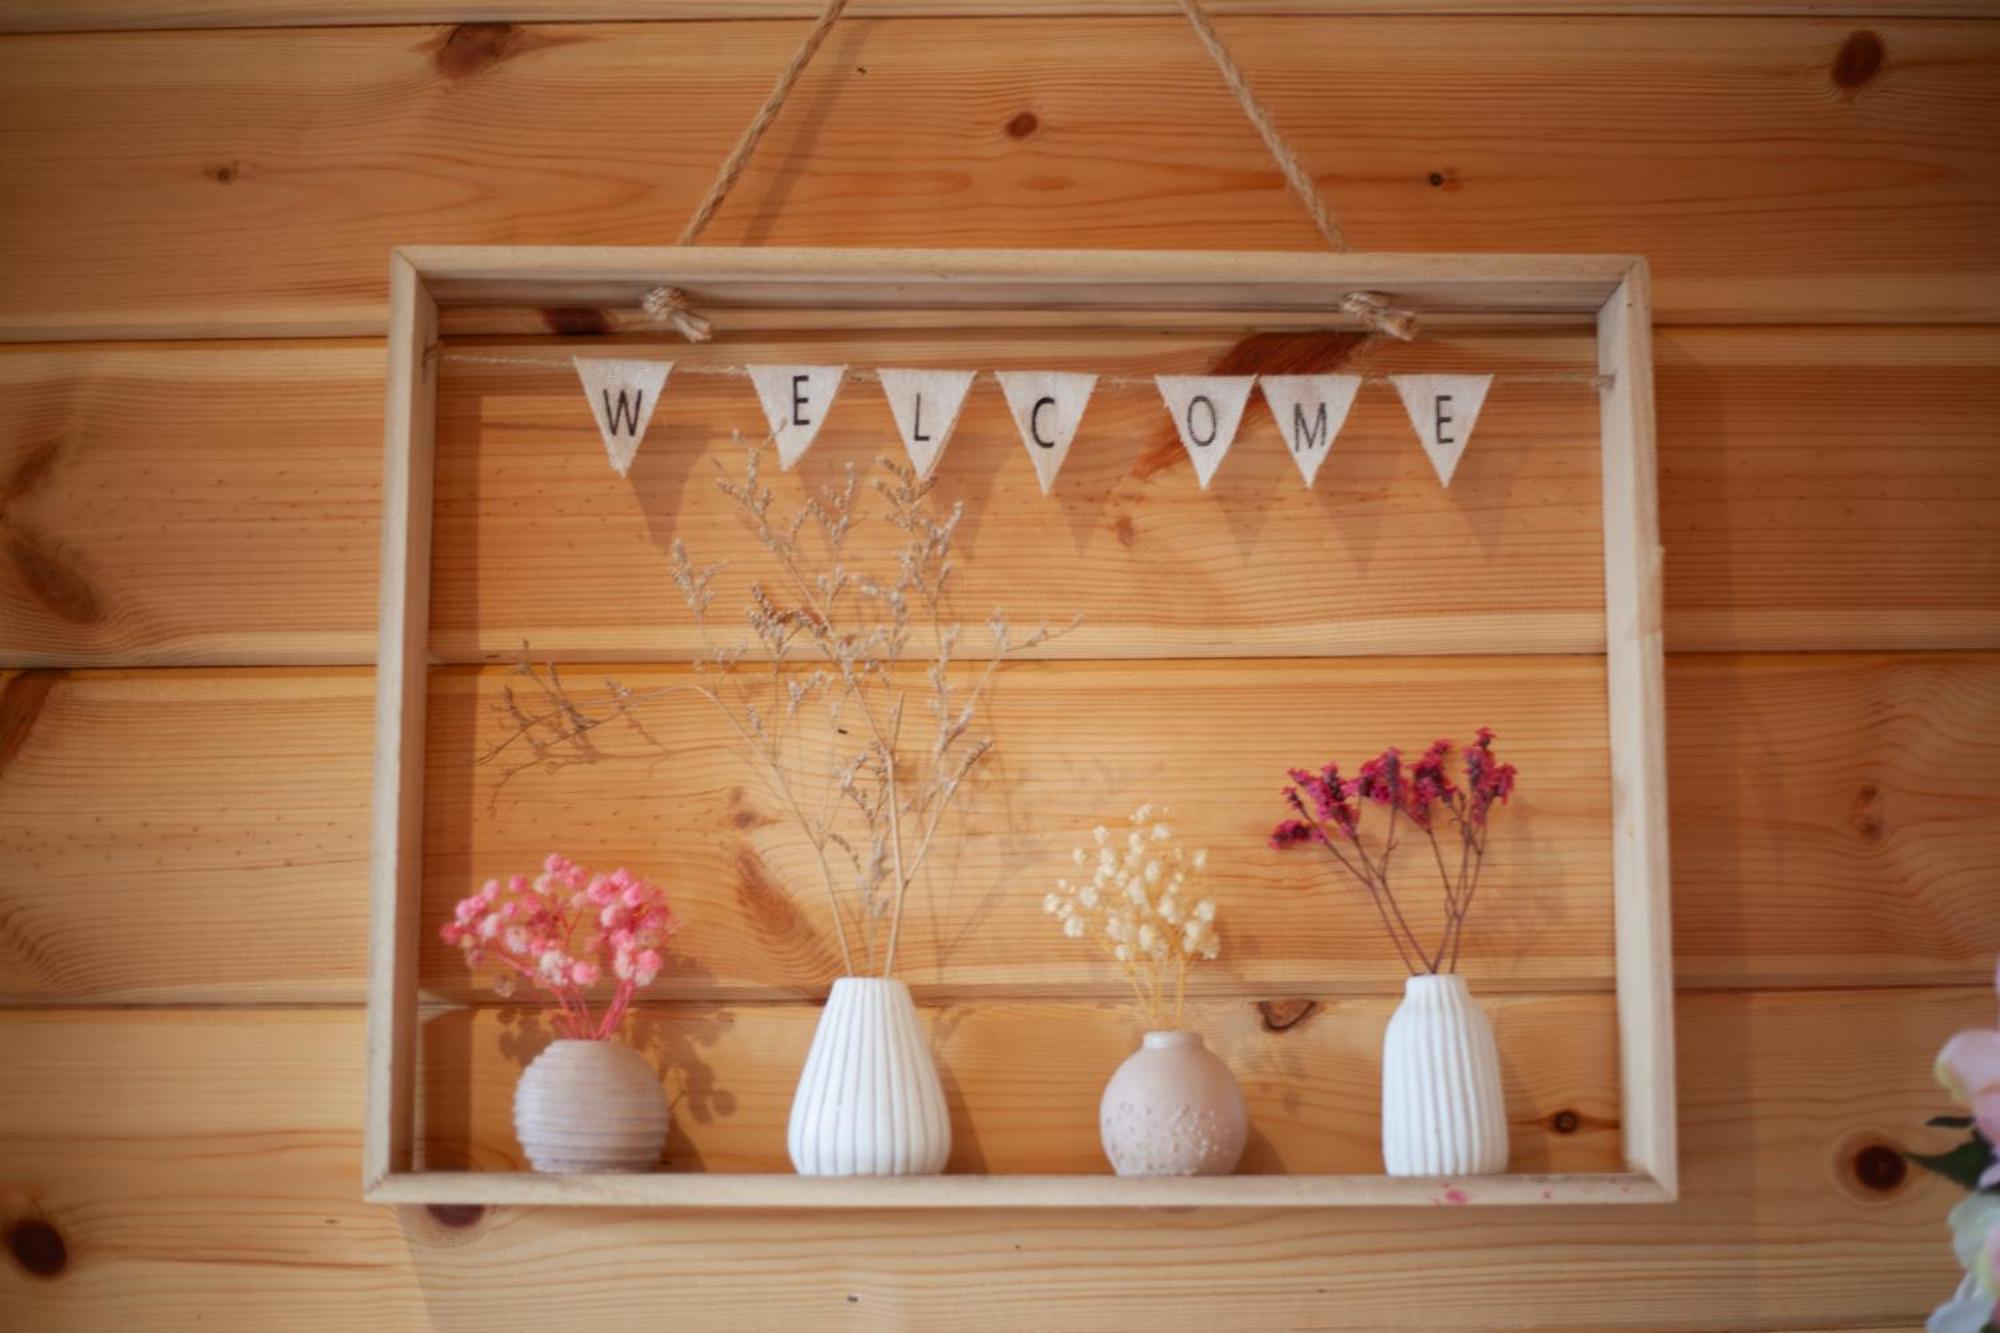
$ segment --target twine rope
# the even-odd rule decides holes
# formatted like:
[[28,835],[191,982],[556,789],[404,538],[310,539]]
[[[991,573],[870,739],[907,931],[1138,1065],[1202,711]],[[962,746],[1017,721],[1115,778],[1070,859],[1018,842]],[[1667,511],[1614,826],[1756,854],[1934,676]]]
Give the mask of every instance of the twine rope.
[[[447,364],[537,368],[552,371],[573,371],[573,357],[537,357],[442,350],[439,358]],[[1616,382],[1613,375],[1584,372],[1494,372],[1491,378],[1497,383],[1561,385],[1601,388]],[[693,365],[675,363],[672,375],[716,377],[747,375],[749,364],[724,363]],[[1156,387],[1153,376],[1099,375],[1098,386],[1119,388]],[[880,382],[878,372],[862,368],[847,368],[842,376],[847,381]],[[1394,376],[1380,373],[1359,375],[1366,385],[1389,385]],[[997,371],[978,371],[974,380],[997,382]]]
[[[1350,248],[1340,224],[1295,152],[1252,89],[1198,0],[1177,0],[1179,8],[1313,223],[1331,249],[1346,253]],[[847,0],[828,0],[759,108],[724,161],[706,194],[682,229],[677,244],[695,244],[740,178],[758,144],[783,107],[799,77],[816,54],[846,7]],[[691,309],[685,293],[669,285],[648,291],[641,304],[656,325],[670,325],[690,343],[708,342],[713,335],[709,322]],[[1394,307],[1379,293],[1354,292],[1342,299],[1341,312],[1379,332],[1406,342],[1415,337],[1415,314]]]
[[1242,71],[1221,40],[1198,0],[1178,0],[1180,9],[1274,159],[1284,177],[1331,249],[1345,253],[1350,248],[1342,229],[1293,150],[1250,87]]

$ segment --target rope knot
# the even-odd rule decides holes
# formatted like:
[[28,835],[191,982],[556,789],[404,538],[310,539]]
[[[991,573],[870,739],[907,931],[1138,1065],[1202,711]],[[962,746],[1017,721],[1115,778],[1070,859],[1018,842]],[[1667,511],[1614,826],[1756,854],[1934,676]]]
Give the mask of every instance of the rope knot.
[[1414,312],[1391,305],[1387,297],[1378,292],[1349,292],[1341,301],[1339,308],[1341,313],[1366,325],[1375,332],[1387,335],[1401,341],[1411,341],[1416,337],[1417,318]]
[[713,335],[710,322],[692,310],[687,301],[686,294],[676,287],[664,286],[648,291],[642,299],[642,309],[655,325],[670,325],[689,343],[701,343],[710,341]]

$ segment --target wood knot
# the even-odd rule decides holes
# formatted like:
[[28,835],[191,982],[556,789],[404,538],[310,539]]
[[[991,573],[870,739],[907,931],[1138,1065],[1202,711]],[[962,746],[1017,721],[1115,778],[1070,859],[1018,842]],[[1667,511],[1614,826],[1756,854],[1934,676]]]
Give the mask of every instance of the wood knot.
[[555,307],[540,309],[540,315],[545,325],[552,333],[562,336],[602,336],[612,333],[610,321],[602,310],[588,307]]
[[515,24],[496,22],[473,22],[453,26],[437,44],[433,58],[439,74],[450,80],[461,82],[515,55],[520,47],[521,33]]
[[1039,129],[1039,119],[1034,113],[1024,110],[1010,119],[1005,126],[1006,133],[1015,140],[1024,139],[1034,134]]
[[1264,1001],[1257,1004],[1265,1030],[1274,1033],[1287,1031],[1309,1017],[1318,1007],[1317,1002],[1303,999]]
[[67,1246],[61,1234],[51,1223],[39,1218],[25,1218],[15,1222],[8,1228],[7,1243],[12,1257],[27,1273],[42,1278],[54,1278],[64,1270],[68,1261]]
[[1848,37],[1837,52],[1831,70],[1832,81],[1841,89],[1851,92],[1860,88],[1878,75],[1886,62],[1886,47],[1880,35],[1870,30],[1857,30]]
[[1885,824],[1880,811],[1880,789],[1875,783],[1864,783],[1849,806],[1849,824],[1864,840],[1872,843],[1881,841],[1885,834]]
[[483,1218],[487,1209],[482,1205],[462,1204],[431,1204],[426,1207],[427,1214],[441,1226],[452,1229],[464,1229],[477,1225]]
[[216,183],[226,185],[236,180],[241,175],[241,167],[239,162],[232,161],[214,166],[207,169],[205,174]]
[[1849,1155],[1848,1166],[1853,1179],[1864,1189],[1878,1193],[1889,1193],[1903,1184],[1908,1174],[1907,1162],[1901,1152],[1889,1144],[1870,1141],[1859,1146]]
[[5,555],[24,591],[48,613],[71,624],[88,625],[103,621],[106,613],[97,592],[71,553],[50,543],[39,534],[16,529],[6,535]]
[[1550,1126],[1553,1132],[1560,1135],[1574,1134],[1580,1128],[1581,1118],[1574,1110],[1564,1109],[1555,1113],[1550,1120]]
[[56,686],[67,674],[64,670],[41,668],[20,671],[11,677],[0,690],[0,775],[4,773],[25,747]]

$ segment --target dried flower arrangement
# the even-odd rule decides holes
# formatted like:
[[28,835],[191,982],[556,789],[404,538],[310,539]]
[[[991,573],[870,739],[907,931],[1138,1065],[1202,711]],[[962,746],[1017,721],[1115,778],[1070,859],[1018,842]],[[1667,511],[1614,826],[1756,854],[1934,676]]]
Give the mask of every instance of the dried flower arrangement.
[[1182,1019],[1187,971],[1195,961],[1217,959],[1220,947],[1214,901],[1198,896],[1198,884],[1208,865],[1206,848],[1185,851],[1151,805],[1140,805],[1130,817],[1130,828],[1120,840],[1103,824],[1092,830],[1092,846],[1074,848],[1071,858],[1080,871],[1077,881],[1061,877],[1043,900],[1044,911],[1058,920],[1067,938],[1090,940],[1123,969],[1150,1029],[1178,1029]]
[[[1414,766],[1406,767],[1394,746],[1361,765],[1358,778],[1344,779],[1332,762],[1317,773],[1292,768],[1284,796],[1296,816],[1279,822],[1269,838],[1277,850],[1318,843],[1365,889],[1410,975],[1455,973],[1467,916],[1477,887],[1487,841],[1491,807],[1509,800],[1516,778],[1515,766],[1498,762],[1492,752],[1493,730],[1481,727],[1474,745],[1463,749],[1464,786],[1455,784],[1447,769],[1454,746],[1448,739],[1434,742]],[[1445,924],[1435,949],[1426,952],[1398,903],[1391,881],[1391,857],[1399,845],[1398,823],[1407,823],[1422,833],[1431,848],[1444,891]],[[1362,835],[1362,813],[1369,803],[1387,808],[1386,826],[1373,853]],[[1438,825],[1447,816],[1459,841],[1456,869],[1449,868]]]
[[[1957,1294],[1934,1311],[1926,1327],[1934,1333],[1988,1333],[2000,1324],[2000,1151],[1994,1146],[2000,1142],[2000,1027],[1963,1030],[1950,1038],[1938,1054],[1934,1072],[1953,1100],[1971,1114],[1935,1116],[1929,1126],[1969,1131],[1964,1143],[1939,1154],[1907,1153],[1909,1159],[1970,1191],[1948,1214],[1955,1252],[1965,1274]],[[2000,969],[1996,969],[1995,988],[2000,993]]]
[[[598,875],[552,852],[537,875],[488,880],[478,892],[460,901],[439,934],[461,950],[470,969],[491,961],[503,968],[493,986],[503,998],[515,994],[520,978],[551,994],[559,1007],[554,1019],[561,1036],[578,1040],[607,1040],[616,1032],[637,991],[653,982],[665,964],[661,950],[680,927],[663,889],[623,869]],[[594,1012],[587,994],[608,974],[617,981],[609,1002]]]
[[[739,517],[783,572],[781,587],[750,581],[745,592],[750,641],[729,649],[704,651],[694,664],[713,684],[699,688],[726,715],[785,812],[803,833],[819,865],[845,970],[857,975],[857,954],[868,975],[893,976],[905,901],[925,863],[945,814],[994,741],[972,731],[976,709],[1006,658],[1056,637],[1045,625],[1016,642],[998,609],[986,621],[990,639],[983,665],[966,673],[955,668],[963,627],[948,617],[948,591],[962,503],[940,517],[931,504],[934,482],[893,458],[878,457],[873,489],[886,505],[881,517],[902,536],[891,571],[876,575],[850,564],[849,537],[863,519],[861,470],[849,463],[840,485],[825,487],[789,512],[781,512],[763,476],[765,445],[749,441],[740,481],[718,462],[718,488],[735,503]],[[696,566],[678,536],[672,546],[675,580],[705,635],[721,565]],[[831,758],[796,755],[792,743],[816,711],[835,750]],[[922,652],[928,724],[915,740],[905,732],[916,660]]]
[[[665,749],[637,720],[642,705],[687,690],[708,701],[724,715],[789,819],[801,830],[818,863],[846,975],[893,975],[905,897],[924,865],[946,811],[994,743],[972,731],[976,710],[1003,662],[1069,631],[1041,626],[1017,642],[999,609],[986,622],[990,640],[983,664],[966,672],[956,667],[963,625],[947,618],[954,540],[964,507],[940,517],[931,504],[934,484],[895,459],[879,456],[873,489],[886,504],[880,516],[901,534],[891,571],[877,575],[849,564],[848,538],[865,518],[861,469],[849,463],[841,480],[783,513],[763,476],[769,441],[738,436],[745,460],[741,479],[717,459],[717,487],[783,574],[780,588],[752,579],[743,590],[750,640],[718,650],[708,638],[708,614],[724,564],[697,566],[678,535],[672,543],[673,577],[701,629],[704,647],[692,664],[708,683],[636,691],[613,679],[586,702],[571,691],[552,662],[538,671],[525,643],[516,669],[533,683],[541,698],[524,701],[509,686],[500,705],[512,730],[479,760],[490,763],[521,743],[530,756],[501,781],[528,767],[554,768],[607,757],[593,733],[621,720],[654,752]],[[904,725],[919,660],[931,722],[921,744],[906,736]],[[806,753],[818,739],[800,734],[817,712],[837,753]],[[846,746],[851,722],[860,740]]]

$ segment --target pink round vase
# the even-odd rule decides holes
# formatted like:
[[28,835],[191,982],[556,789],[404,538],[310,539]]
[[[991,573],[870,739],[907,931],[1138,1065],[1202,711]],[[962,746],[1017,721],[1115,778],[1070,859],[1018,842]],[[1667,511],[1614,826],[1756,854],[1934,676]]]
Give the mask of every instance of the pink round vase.
[[1106,1086],[1100,1106],[1100,1135],[1107,1158],[1118,1175],[1219,1175],[1233,1172],[1243,1152],[1248,1127],[1246,1106],[1239,1085],[1226,1064],[1206,1048],[1200,1034],[1183,1031],[1146,1032],[1140,1048],[1124,1061]]

